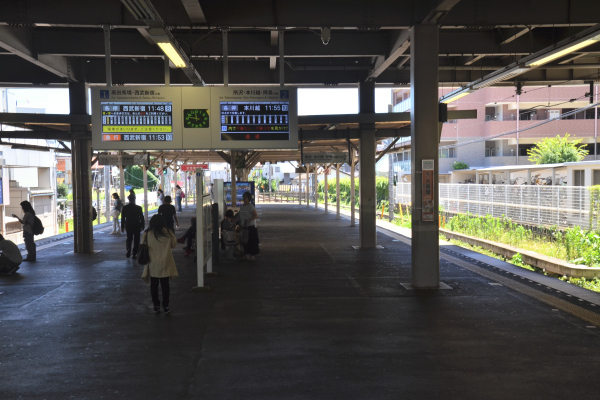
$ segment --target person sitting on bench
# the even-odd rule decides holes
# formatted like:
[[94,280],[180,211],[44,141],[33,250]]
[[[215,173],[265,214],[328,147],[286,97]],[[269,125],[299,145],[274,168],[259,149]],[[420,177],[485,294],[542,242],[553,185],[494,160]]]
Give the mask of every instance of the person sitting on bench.
[[21,267],[19,267],[23,260],[21,253],[17,246],[11,241],[5,239],[0,233],[0,273],[6,273],[11,274],[17,271]]

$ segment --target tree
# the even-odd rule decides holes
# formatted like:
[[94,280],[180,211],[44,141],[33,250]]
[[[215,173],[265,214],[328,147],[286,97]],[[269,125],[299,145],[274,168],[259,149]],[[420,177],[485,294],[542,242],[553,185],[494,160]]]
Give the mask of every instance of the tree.
[[66,184],[62,183],[57,185],[57,190],[58,198],[66,198],[68,194],[68,188]]
[[[135,188],[143,187],[143,169],[138,166],[125,166],[125,186],[131,186]],[[152,173],[149,169],[148,174],[148,187],[151,188],[158,184],[158,178],[152,174]]]
[[465,163],[460,161],[455,161],[452,166],[454,170],[468,169],[469,168],[468,164]]
[[543,164],[547,164],[582,161],[589,151],[584,149],[585,145],[579,145],[582,139],[569,139],[569,134],[567,133],[562,139],[559,134],[554,138],[545,138],[536,144],[534,148],[526,150],[529,156],[529,161],[536,165]]

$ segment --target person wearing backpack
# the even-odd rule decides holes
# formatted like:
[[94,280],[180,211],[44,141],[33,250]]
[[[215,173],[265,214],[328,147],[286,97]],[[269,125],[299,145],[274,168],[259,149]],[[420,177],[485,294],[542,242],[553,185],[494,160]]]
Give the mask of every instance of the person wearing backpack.
[[123,207],[123,204],[118,194],[113,192],[112,196],[113,200],[113,208],[111,211],[111,215],[113,218],[113,231],[109,234],[120,234],[121,232],[119,225],[119,216]]
[[34,209],[29,201],[22,201],[20,204],[22,208],[24,214],[22,219],[17,216],[13,214],[13,217],[17,218],[22,225],[23,223],[23,235],[26,247],[27,253],[27,257],[22,261],[31,262],[36,262],[36,246],[34,240],[34,232],[33,227],[36,219]]

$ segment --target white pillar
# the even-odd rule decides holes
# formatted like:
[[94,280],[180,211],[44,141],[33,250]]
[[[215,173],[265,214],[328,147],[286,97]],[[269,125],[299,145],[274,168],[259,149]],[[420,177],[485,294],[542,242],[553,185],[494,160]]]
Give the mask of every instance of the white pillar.
[[[302,173],[299,173],[298,176],[299,180],[298,195],[298,200],[300,206],[302,202]],[[301,164],[300,163],[298,167],[300,168]]]
[[111,175],[110,170],[110,166],[104,166],[104,179],[105,201],[105,217],[107,222],[111,221],[110,220],[110,208],[111,196],[110,181]]
[[315,210],[318,210],[318,195],[317,188],[318,184],[317,173],[318,165],[316,164],[314,165],[313,178],[313,193],[315,204]]
[[351,198],[350,206],[351,210],[350,211],[351,216],[350,221],[350,226],[352,227],[356,226],[355,223],[355,207],[356,203],[355,192],[355,172],[356,166],[354,152],[352,148],[351,153],[351,171],[350,175],[351,179],[351,191],[350,200]]
[[184,180],[184,184],[185,204],[185,208],[187,208],[188,204],[188,199],[189,195],[188,190],[188,173],[185,171],[183,171],[182,175]]
[[336,164],[336,219],[340,219],[340,187],[339,183],[340,179],[339,168],[340,168],[340,164]]
[[124,173],[125,169],[122,163],[119,167],[119,181],[120,179],[119,188],[119,194],[122,202],[125,204],[125,184]]
[[306,202],[306,207],[309,208],[310,206],[310,196],[309,192],[310,186],[310,175],[309,173],[310,165],[307,164],[306,167],[306,188],[305,192]]
[[147,222],[148,220],[148,181],[147,177],[148,169],[146,165],[142,165],[143,173],[143,183],[144,205],[143,203],[144,211],[144,217]]
[[326,168],[325,172],[324,181],[324,208],[326,215],[328,212],[328,172]]

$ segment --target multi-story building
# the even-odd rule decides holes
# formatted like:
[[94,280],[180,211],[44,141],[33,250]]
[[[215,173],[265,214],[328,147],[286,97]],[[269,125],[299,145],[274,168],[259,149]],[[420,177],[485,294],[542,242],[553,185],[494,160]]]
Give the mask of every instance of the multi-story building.
[[[481,89],[448,104],[448,110],[477,110],[477,119],[451,120],[445,123],[442,131],[439,154],[440,182],[444,181],[443,175],[452,171],[454,162],[458,161],[466,164],[471,168],[485,168],[516,165],[531,165],[527,153],[541,138],[561,136],[569,134],[571,138],[580,139],[589,153],[584,161],[597,160],[600,149],[598,142],[598,114],[597,107],[585,108],[590,106],[590,85],[584,86],[564,86],[522,87],[520,95],[514,87],[490,87]],[[397,153],[393,155],[396,174],[400,177],[410,173],[410,140],[397,147]],[[393,91],[394,112],[410,111],[410,89],[400,89]],[[441,88],[439,92],[441,96],[457,88]]]

